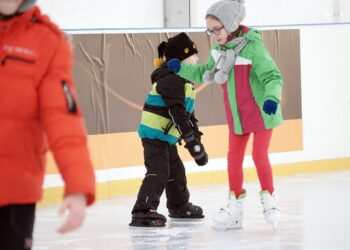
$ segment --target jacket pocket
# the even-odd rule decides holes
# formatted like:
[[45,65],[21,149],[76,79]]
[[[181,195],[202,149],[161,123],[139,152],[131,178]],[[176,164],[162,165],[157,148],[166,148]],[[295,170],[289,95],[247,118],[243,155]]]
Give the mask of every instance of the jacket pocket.
[[15,119],[0,120],[0,141],[2,142],[0,145],[0,157],[17,159],[23,161],[27,167],[33,171],[41,171],[44,161],[44,156],[47,148],[45,142],[44,135],[38,121],[34,121]]
[[32,170],[40,171],[44,164],[45,158],[45,154],[47,150],[46,138],[45,138],[43,130],[39,121],[35,120],[26,124],[26,131],[25,129],[23,140],[24,138],[24,142],[27,158],[28,156],[28,167]]
[[15,55],[7,54],[1,61],[1,65],[5,70],[8,74],[13,75],[16,77],[21,76],[29,77],[34,75],[36,67],[37,62],[36,57],[32,56],[33,57],[27,57]]
[[1,140],[0,149],[0,157],[13,157],[24,158],[27,156],[27,152],[25,144],[25,128],[21,122],[15,119],[6,119],[0,119],[0,142]]
[[33,59],[26,58],[22,57],[8,55],[1,61],[2,65],[7,65],[5,64],[9,61],[16,61],[29,64],[35,64],[35,60]]

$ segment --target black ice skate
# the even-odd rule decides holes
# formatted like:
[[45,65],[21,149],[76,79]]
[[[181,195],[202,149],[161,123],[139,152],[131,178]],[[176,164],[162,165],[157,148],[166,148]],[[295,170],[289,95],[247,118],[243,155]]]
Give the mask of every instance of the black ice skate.
[[132,220],[129,226],[142,227],[163,227],[165,226],[166,218],[163,214],[158,214],[156,210],[146,210],[148,211],[143,211],[137,212],[132,214]]
[[191,204],[193,203],[188,203],[188,205],[186,209],[184,210],[178,210],[168,209],[169,213],[169,217],[173,218],[192,219],[197,219],[204,218],[203,211],[201,207]]

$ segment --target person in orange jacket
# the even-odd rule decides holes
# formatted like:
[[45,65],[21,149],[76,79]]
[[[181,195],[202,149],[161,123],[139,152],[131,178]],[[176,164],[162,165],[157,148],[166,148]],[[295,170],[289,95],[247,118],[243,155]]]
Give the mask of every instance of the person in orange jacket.
[[31,249],[35,210],[35,204],[41,199],[45,167],[45,154],[48,148],[52,151],[65,184],[64,200],[60,208],[60,213],[69,212],[65,222],[57,229],[61,234],[78,228],[84,220],[86,206],[91,205],[95,199],[95,177],[88,150],[86,134],[81,112],[77,105],[75,90],[72,78],[72,53],[69,43],[63,33],[51,22],[47,16],[42,15],[34,0],[0,0],[0,156],[0,249]]

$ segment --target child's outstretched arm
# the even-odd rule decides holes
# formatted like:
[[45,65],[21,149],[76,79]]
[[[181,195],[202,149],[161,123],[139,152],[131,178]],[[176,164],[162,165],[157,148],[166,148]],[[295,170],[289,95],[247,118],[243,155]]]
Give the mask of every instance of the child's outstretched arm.
[[[198,83],[203,83],[203,77],[204,73],[208,70],[210,70],[214,67],[215,63],[213,57],[210,55],[206,63],[204,64],[199,65],[193,64],[187,64],[181,63],[178,61],[174,63],[179,65],[175,65],[176,70],[174,71],[181,77],[193,82]],[[170,64],[168,63],[167,62],[168,68],[172,69],[173,68],[168,66],[172,63],[170,61]]]

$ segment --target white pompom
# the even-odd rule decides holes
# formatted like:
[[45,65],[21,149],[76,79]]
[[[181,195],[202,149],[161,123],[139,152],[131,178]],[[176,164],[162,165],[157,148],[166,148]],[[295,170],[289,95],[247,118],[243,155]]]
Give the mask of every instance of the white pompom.
[[217,72],[216,73],[214,77],[214,82],[218,84],[223,84],[227,82],[228,78],[228,74],[223,72],[224,71],[220,70]]
[[214,77],[215,73],[211,71],[206,71],[203,76],[203,81],[206,83],[210,83],[208,84],[214,83]]

